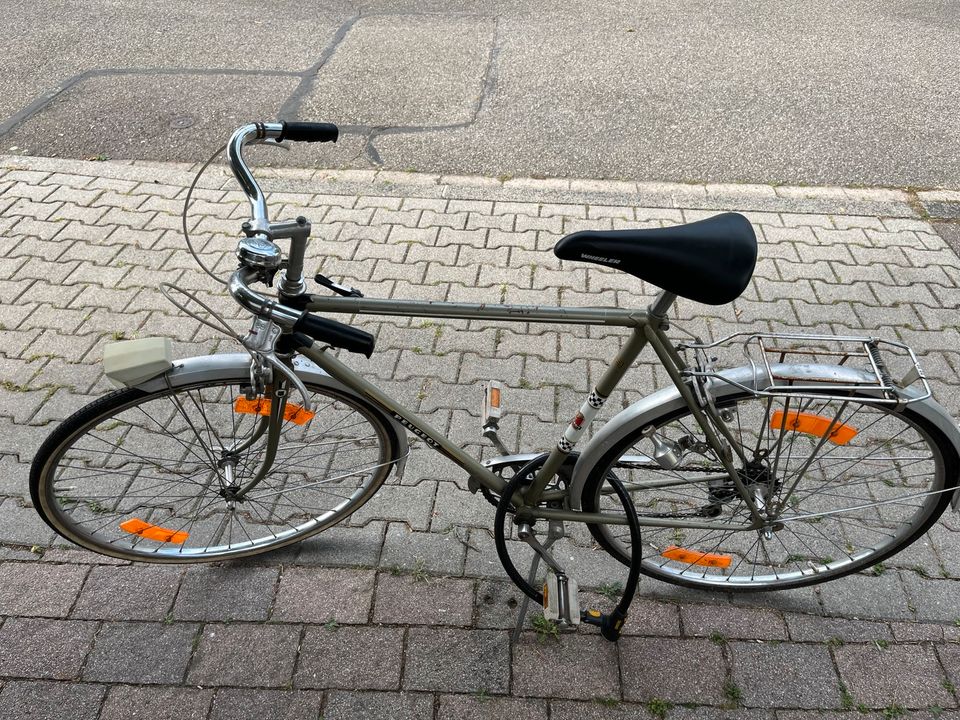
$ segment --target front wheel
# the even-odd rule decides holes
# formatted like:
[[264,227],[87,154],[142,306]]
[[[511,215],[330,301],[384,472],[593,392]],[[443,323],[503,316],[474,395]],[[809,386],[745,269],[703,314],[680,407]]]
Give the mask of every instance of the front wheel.
[[125,559],[156,562],[198,562],[243,557],[285,546],[340,522],[370,498],[387,477],[396,458],[396,441],[382,415],[355,398],[326,387],[308,386],[314,406],[313,415],[288,401],[276,455],[268,475],[239,500],[231,496],[258,472],[267,443],[266,419],[270,400],[246,397],[249,379],[220,379],[147,393],[135,388],[118,390],[81,409],[61,424],[39,449],[31,469],[30,485],[34,506],[49,525],[66,538],[93,551]]
[[[731,591],[759,591],[800,587],[826,581],[873,566],[917,540],[944,511],[958,482],[956,452],[943,434],[910,408],[897,412],[859,397],[765,398],[743,393],[721,399],[719,411],[745,459],[734,460],[749,496],[764,518],[762,528],[741,529],[753,521],[751,513],[687,408],[666,412],[623,438],[596,463],[584,486],[580,501],[585,512],[601,510],[612,504],[607,477],[615,477],[631,491],[632,500],[643,523],[642,572],[680,586]],[[629,540],[618,525],[592,525],[594,538],[623,563],[629,561]],[[652,459],[657,450],[672,449],[680,462],[666,470]]]

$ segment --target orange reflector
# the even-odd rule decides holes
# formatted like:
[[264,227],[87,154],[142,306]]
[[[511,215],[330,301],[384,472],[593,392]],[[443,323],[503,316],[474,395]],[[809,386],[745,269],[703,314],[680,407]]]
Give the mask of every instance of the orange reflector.
[[705,553],[693,550],[686,549],[676,546],[670,546],[660,554],[665,558],[692,565],[700,565],[712,567],[727,568],[731,565],[732,560],[732,556],[723,554],[713,553]]
[[189,535],[187,532],[173,530],[150,524],[138,518],[132,518],[123,522],[119,525],[120,529],[128,533],[161,542],[166,542],[178,544],[182,544],[188,539]]
[[490,389],[490,403],[491,407],[498,408],[500,407],[501,397],[501,392],[499,388],[494,387]]
[[827,439],[837,445],[846,445],[858,432],[857,428],[838,422],[830,429],[834,419],[812,414],[793,411],[785,413],[781,410],[776,410],[772,415],[770,423],[772,429],[783,429],[795,431],[823,438],[829,430],[830,434]]
[[[271,399],[259,397],[253,400],[249,400],[244,397],[239,397],[235,400],[234,409],[236,413],[255,414],[269,416],[271,409]],[[307,424],[316,414],[294,403],[288,402],[285,407],[284,419],[299,425]]]

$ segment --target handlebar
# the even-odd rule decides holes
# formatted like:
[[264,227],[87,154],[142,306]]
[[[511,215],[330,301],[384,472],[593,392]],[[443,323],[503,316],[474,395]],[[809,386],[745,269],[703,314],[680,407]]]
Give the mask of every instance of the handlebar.
[[[281,236],[295,238],[291,256],[296,255],[300,264],[310,227],[302,217],[289,227],[287,223],[270,224],[265,197],[242,156],[242,150],[245,145],[257,142],[281,142],[285,140],[309,142],[335,142],[340,134],[337,126],[330,123],[292,122],[272,123],[252,123],[239,128],[228,143],[228,155],[233,173],[251,204],[252,220],[243,226],[247,237],[241,240],[238,252],[242,265],[231,277],[228,283],[229,293],[240,305],[253,314],[271,320],[288,332],[300,333],[314,340],[371,357],[375,339],[368,333],[348,325],[300,311],[264,296],[251,289],[250,284],[263,279],[264,268],[279,268],[280,253],[271,236],[283,230],[292,234]],[[305,234],[293,233],[292,227],[302,229],[305,225],[307,229]]]
[[250,284],[257,281],[259,277],[258,271],[253,268],[242,267],[231,275],[228,285],[228,289],[232,297],[245,309],[257,316],[269,318],[285,329],[290,330],[298,322],[305,313],[281,304],[260,294],[251,288]]
[[233,173],[251,204],[252,214],[251,230],[262,232],[269,229],[268,211],[263,193],[242,156],[243,146],[257,142],[271,142],[279,143],[285,140],[309,142],[336,142],[340,131],[333,123],[295,122],[281,122],[267,123],[258,122],[245,125],[234,132],[228,144],[227,151]]

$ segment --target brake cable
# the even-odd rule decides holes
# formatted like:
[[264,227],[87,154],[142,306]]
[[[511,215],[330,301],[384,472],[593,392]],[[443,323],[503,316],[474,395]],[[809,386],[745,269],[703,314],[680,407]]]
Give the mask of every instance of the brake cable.
[[202,261],[193,246],[189,233],[187,223],[187,215],[193,192],[202,175],[209,166],[227,147],[226,143],[215,151],[199,170],[193,180],[188,190],[184,204],[182,214],[182,229],[188,250],[191,254],[197,263],[205,273],[219,283],[226,286],[228,283],[213,273]]

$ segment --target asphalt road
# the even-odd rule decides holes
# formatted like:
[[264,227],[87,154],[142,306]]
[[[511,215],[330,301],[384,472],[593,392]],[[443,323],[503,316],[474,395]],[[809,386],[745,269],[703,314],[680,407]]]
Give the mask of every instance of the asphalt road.
[[358,5],[346,2],[194,2],[99,0],[8,4],[4,9],[3,69],[0,86],[0,153],[195,161],[208,155],[243,121],[278,117],[337,121],[346,130],[339,147],[274,151],[269,161],[283,164],[364,167],[501,176],[591,177],[642,180],[960,187],[960,5],[952,0],[843,2],[637,0],[494,2],[392,0]]

